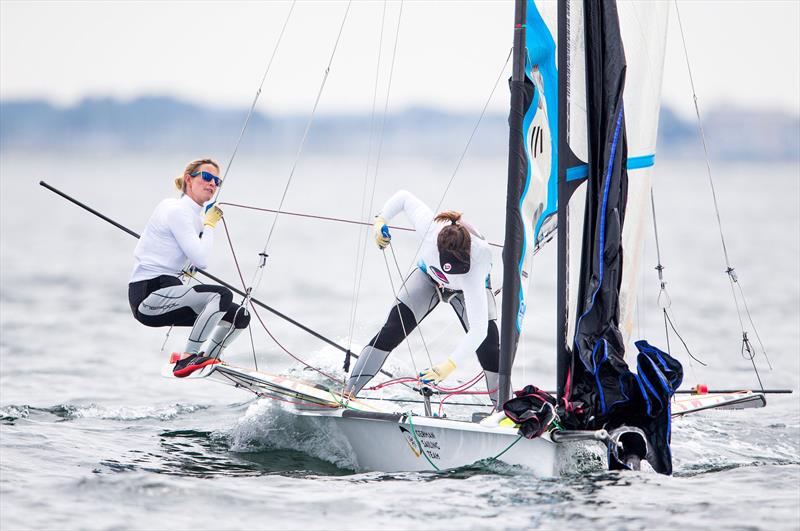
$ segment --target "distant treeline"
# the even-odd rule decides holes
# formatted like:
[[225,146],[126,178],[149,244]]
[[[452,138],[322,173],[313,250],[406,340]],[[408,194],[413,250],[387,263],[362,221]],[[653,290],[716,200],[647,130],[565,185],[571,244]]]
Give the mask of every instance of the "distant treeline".
[[[70,108],[59,108],[42,101],[0,101],[0,152],[96,153],[100,151],[110,154],[138,152],[149,154],[180,152],[207,153],[229,153],[239,135],[247,109],[232,110],[216,109],[191,104],[164,97],[144,97],[128,102],[98,98],[87,99]],[[798,161],[800,157],[800,117],[780,113],[727,108],[709,109],[703,119],[711,157],[718,160]],[[478,115],[442,112],[427,108],[413,108],[391,114],[385,118],[382,153],[391,156],[451,156],[463,150]],[[371,119],[368,114],[316,115],[306,146],[306,153],[366,156],[369,149]],[[308,119],[307,115],[271,116],[255,113],[250,123],[241,150],[267,155],[284,154],[291,157],[296,151]],[[703,156],[696,122],[684,120],[668,108],[661,109],[657,155],[664,158],[695,158]],[[471,156],[504,156],[508,143],[507,116],[500,114],[489,114],[484,117],[470,147]],[[376,127],[382,122],[378,116]]]

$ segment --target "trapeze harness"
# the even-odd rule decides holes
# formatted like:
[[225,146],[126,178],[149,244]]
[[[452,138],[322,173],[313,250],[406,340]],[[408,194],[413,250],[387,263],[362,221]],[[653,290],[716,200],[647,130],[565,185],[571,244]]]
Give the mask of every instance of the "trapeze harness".
[[233,294],[228,288],[214,285],[185,285],[180,278],[187,263],[197,268],[205,268],[213,245],[214,229],[203,226],[202,207],[185,195],[178,199],[166,199],[158,205],[150,218],[134,251],[135,263],[129,282],[128,298],[133,315],[140,322],[148,327],[181,326],[192,327],[185,348],[186,353],[198,354],[206,340],[211,339],[206,356],[219,357],[223,351],[249,323],[250,317],[247,310],[233,303]]
[[491,252],[487,242],[476,232],[469,227],[471,234],[470,262],[468,272],[461,274],[448,273],[452,268],[449,263],[441,264],[436,238],[444,225],[433,222],[433,212],[420,200],[408,192],[400,190],[384,204],[381,215],[388,221],[401,211],[405,212],[417,232],[423,238],[417,267],[410,273],[399,290],[396,303],[382,328],[361,352],[347,383],[347,390],[355,395],[378,373],[388,356],[440,302],[450,303],[467,334],[450,355],[453,360],[463,360],[469,352],[475,352],[485,375],[490,397],[495,405],[499,380],[499,337],[495,297],[490,286]]

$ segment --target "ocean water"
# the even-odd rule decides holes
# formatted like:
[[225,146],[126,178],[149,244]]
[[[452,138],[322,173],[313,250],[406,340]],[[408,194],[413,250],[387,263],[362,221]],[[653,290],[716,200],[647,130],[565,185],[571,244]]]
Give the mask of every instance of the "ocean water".
[[[187,329],[174,329],[162,351],[166,329],[147,329],[133,320],[125,297],[134,239],[37,185],[41,178],[139,232],[157,202],[167,195],[184,158],[37,157],[8,154],[0,162],[0,529],[285,529],[429,527],[433,528],[798,529],[800,516],[800,168],[789,165],[716,165],[715,174],[726,244],[767,356],[760,349],[755,361],[765,387],[794,389],[791,395],[769,395],[766,409],[702,412],[673,423],[674,476],[609,472],[594,464],[578,464],[560,478],[538,478],[523,469],[494,462],[443,472],[402,473],[356,472],[349,456],[324,436],[307,428],[276,404],[212,382],[167,380],[158,374],[170,351],[181,348]],[[685,387],[704,382],[712,388],[753,388],[758,385],[750,362],[741,356],[741,331],[728,280],[703,163],[665,163],[659,165],[655,185],[661,257],[679,331],[700,364],[689,359],[672,336],[673,351],[685,364]],[[380,325],[391,303],[398,272],[408,270],[415,247],[414,236],[396,231],[393,246],[398,266],[367,245],[352,337],[350,331],[361,232],[353,225],[281,216],[267,248],[269,260],[255,296],[339,342],[360,348]],[[285,199],[284,210],[345,218],[360,218],[365,168],[361,158],[310,158],[302,159]],[[554,386],[554,247],[550,244],[537,255],[513,385]],[[502,242],[505,162],[501,159],[466,159],[441,207],[460,209],[491,241]],[[376,182],[374,212],[388,195],[402,186],[436,206],[454,170],[456,155],[438,160],[383,160]],[[221,200],[239,204],[276,208],[292,161],[242,159],[232,171]],[[224,206],[230,234],[246,282],[251,282],[273,218],[268,214]],[[266,313],[266,326],[287,350],[316,366],[341,375],[341,354]],[[656,304],[655,245],[648,231],[635,334],[663,347],[663,328]],[[452,312],[439,309],[421,326],[431,360],[442,359],[462,334]],[[252,329],[259,367],[314,380],[314,374],[302,370],[256,325]],[[402,375],[429,363],[422,341],[415,335],[410,348],[395,351],[386,367]],[[235,283],[239,277],[226,240],[220,236],[210,270]],[[248,365],[255,355],[245,334],[226,355],[226,359]],[[468,379],[478,370],[476,361],[458,368],[452,379]],[[494,284],[501,285],[500,254],[495,255]]]

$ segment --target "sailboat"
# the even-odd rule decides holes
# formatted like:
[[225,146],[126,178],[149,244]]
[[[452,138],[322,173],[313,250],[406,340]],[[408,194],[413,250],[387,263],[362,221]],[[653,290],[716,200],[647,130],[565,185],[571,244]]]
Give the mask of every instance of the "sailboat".
[[[609,458],[626,467],[624,452],[638,451],[637,460],[651,459],[653,468],[670,473],[668,441],[671,394],[681,382],[681,367],[665,353],[644,343],[639,359],[651,365],[633,376],[623,358],[632,327],[636,287],[654,160],[667,20],[667,4],[648,5],[562,1],[548,23],[533,0],[516,0],[515,11],[505,235],[503,251],[503,297],[501,317],[500,404],[511,398],[511,373],[526,307],[527,284],[534,245],[557,226],[558,262],[557,343],[554,352],[558,359],[558,412],[574,429],[551,429],[535,439],[524,439],[513,423],[502,423],[502,412],[477,422],[410,413],[393,405],[346,399],[333,390],[226,364],[209,367],[208,377],[248,389],[256,394],[291,401],[294,412],[328,424],[345,437],[360,469],[390,471],[448,469],[490,458],[529,468],[542,475],[558,475],[563,457],[577,441],[595,440],[609,446]],[[632,407],[617,420],[608,409],[620,409],[621,396],[612,405],[610,393],[633,394],[632,384],[642,387],[641,413]],[[625,414],[648,417],[649,423],[627,426]],[[600,378],[629,379],[626,386],[609,385]],[[616,433],[605,430],[611,420]],[[576,414],[575,406],[589,410]],[[661,399],[660,413],[653,412]]]
[[[507,192],[503,268],[499,404],[512,398],[511,374],[524,319],[533,251],[556,234],[557,271],[536,273],[557,275],[556,343],[551,354],[557,358],[556,395],[545,431],[527,439],[503,412],[460,420],[431,414],[429,389],[419,385],[426,411],[416,412],[395,403],[344,397],[336,388],[223,362],[196,372],[191,377],[218,381],[282,403],[291,414],[306,418],[342,436],[360,471],[416,471],[453,469],[489,459],[526,467],[542,477],[559,475],[579,445],[599,444],[608,450],[609,468],[634,468],[646,460],[657,472],[670,473],[669,432],[673,405],[679,415],[711,407],[764,406],[764,395],[750,392],[692,397],[692,402],[671,399],[681,382],[682,368],[668,353],[639,340],[636,354],[627,346],[631,335],[638,277],[654,163],[668,13],[666,3],[566,0],[540,7],[534,0],[516,0],[513,39]],[[251,303],[275,311],[250,295],[227,284]],[[637,359],[637,373],[628,368]]]

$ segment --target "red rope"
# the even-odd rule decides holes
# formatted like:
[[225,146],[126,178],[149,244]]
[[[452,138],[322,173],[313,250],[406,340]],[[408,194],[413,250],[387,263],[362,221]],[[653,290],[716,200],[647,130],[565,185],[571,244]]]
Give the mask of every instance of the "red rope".
[[[338,379],[309,364],[292,353],[273,335],[256,309],[257,308],[250,302],[250,309],[257,318],[268,335],[285,353],[306,367],[315,371],[333,381],[338,383]],[[236,268],[243,286],[246,292],[247,287],[235,252],[225,219],[222,217],[223,225]]]
[[[220,207],[224,205],[239,208],[286,215],[314,219],[352,224],[364,226],[371,226],[372,223],[339,218],[307,214],[285,211],[280,211],[272,209],[257,207],[226,202],[219,202]],[[402,231],[414,231],[415,229],[406,227],[394,226],[388,225],[390,229]],[[490,246],[500,248],[504,247],[502,245],[495,243],[488,242]]]
[[418,380],[417,378],[409,377],[402,377],[386,381],[371,387],[366,388],[366,390],[374,391],[379,390],[385,387],[388,387],[392,385],[413,382],[417,382]]
[[463,390],[465,390],[475,385],[484,377],[484,373],[482,371],[470,380],[466,382],[455,387],[450,388],[441,386],[433,385],[429,385],[438,391],[442,391],[448,393],[452,392],[456,394]]

